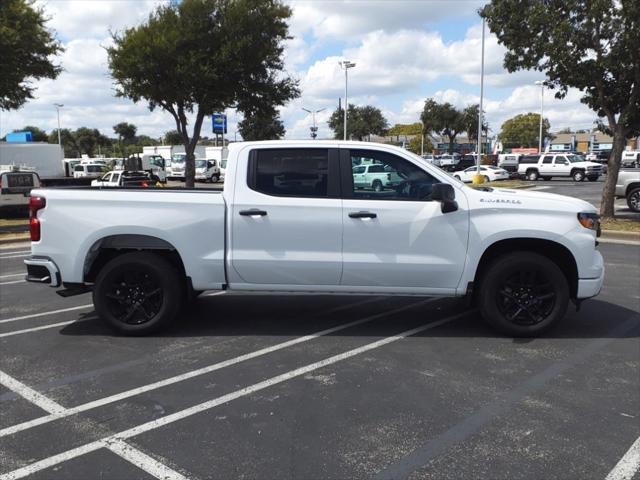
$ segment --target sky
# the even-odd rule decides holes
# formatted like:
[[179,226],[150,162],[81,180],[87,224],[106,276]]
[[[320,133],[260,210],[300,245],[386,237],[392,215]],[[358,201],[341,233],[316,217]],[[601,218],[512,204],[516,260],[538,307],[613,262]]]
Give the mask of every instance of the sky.
[[[309,138],[311,115],[302,109],[324,110],[316,115],[320,138],[332,138],[332,133],[326,123],[344,92],[344,72],[338,63],[346,58],[357,65],[349,71],[349,103],[374,105],[382,110],[390,125],[417,122],[426,98],[449,102],[460,108],[480,101],[480,85],[482,24],[477,12],[486,1],[468,0],[285,0],[294,10],[289,26],[292,39],[286,42],[285,57],[286,73],[300,82],[301,96],[279,109],[289,139]],[[115,136],[111,126],[124,121],[135,124],[139,132],[156,138],[175,127],[172,116],[160,110],[150,112],[144,101],[136,104],[129,100],[115,97],[113,82],[109,75],[105,47],[111,44],[110,33],[144,22],[159,0],[37,0],[50,19],[48,24],[66,49],[57,60],[65,70],[57,79],[36,81],[35,98],[18,111],[0,112],[0,136],[26,125],[33,125],[50,132],[58,126],[54,103],[65,104],[60,113],[61,127],[74,129],[83,126],[97,128],[106,135]],[[499,133],[501,124],[515,114],[540,111],[541,88],[533,83],[544,78],[543,73],[531,71],[507,72],[502,65],[505,49],[487,29],[485,40],[485,75],[484,106],[491,136]],[[550,120],[552,132],[567,127],[589,129],[597,116],[580,101],[581,93],[572,89],[563,100],[555,99],[552,91],[545,90],[543,115]],[[239,115],[229,109],[229,136],[234,136]],[[211,135],[208,125],[201,135]]]

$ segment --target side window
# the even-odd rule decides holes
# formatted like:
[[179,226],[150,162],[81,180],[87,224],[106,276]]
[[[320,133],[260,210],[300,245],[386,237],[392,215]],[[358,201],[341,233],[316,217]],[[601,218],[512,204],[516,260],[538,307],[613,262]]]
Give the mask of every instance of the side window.
[[268,195],[300,197],[328,197],[328,149],[262,149],[256,151],[249,170],[249,186],[254,190]]
[[356,174],[364,174],[366,170],[366,167],[362,166],[356,166],[358,167],[353,167],[353,173]]
[[569,163],[566,157],[564,156],[557,156],[555,162],[557,164],[562,165],[566,165]]
[[543,160],[543,164],[551,164],[553,160],[553,156],[544,156]]
[[364,184],[356,184],[352,180],[352,198],[359,199],[392,200],[417,201],[430,201],[433,183],[440,183],[434,177],[409,161],[397,156],[388,153],[371,150],[350,150],[351,160],[355,158],[363,158],[370,164],[368,172],[381,172]]

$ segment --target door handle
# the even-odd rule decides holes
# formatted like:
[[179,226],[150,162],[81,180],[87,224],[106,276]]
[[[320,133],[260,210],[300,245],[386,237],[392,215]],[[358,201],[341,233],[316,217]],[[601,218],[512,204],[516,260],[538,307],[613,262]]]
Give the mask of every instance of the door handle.
[[242,216],[266,216],[267,212],[263,210],[255,209],[251,209],[247,210],[242,210],[238,213]]
[[372,218],[377,218],[377,214],[375,213],[363,211],[358,211],[360,212],[351,212],[347,215],[351,218],[369,218],[374,219]]

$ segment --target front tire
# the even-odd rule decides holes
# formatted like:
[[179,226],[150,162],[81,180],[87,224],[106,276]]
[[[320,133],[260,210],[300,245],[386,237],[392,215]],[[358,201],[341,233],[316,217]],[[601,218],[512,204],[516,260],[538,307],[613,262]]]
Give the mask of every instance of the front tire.
[[628,193],[627,198],[627,204],[630,209],[634,212],[640,212],[640,188],[635,188]]
[[580,170],[577,170],[572,173],[572,177],[575,182],[581,182],[584,180],[585,176],[584,172]]
[[179,286],[184,283],[184,278],[171,263],[158,255],[146,252],[131,252],[116,257],[103,267],[96,280],[93,292],[94,307],[99,316],[118,332],[130,336],[148,335],[168,325],[177,315],[182,305],[184,297],[184,289]]
[[520,251],[507,254],[494,260],[484,273],[480,280],[479,295],[479,305],[482,316],[493,327],[505,335],[516,337],[535,337],[557,324],[565,315],[569,299],[569,286],[566,278],[558,265],[542,255],[532,252]]

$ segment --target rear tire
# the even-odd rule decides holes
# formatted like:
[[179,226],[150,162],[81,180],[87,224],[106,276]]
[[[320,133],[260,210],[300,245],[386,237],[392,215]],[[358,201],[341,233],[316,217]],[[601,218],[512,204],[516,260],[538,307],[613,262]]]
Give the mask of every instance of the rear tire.
[[626,198],[628,207],[635,212],[640,212],[640,188],[635,188],[628,193]]
[[145,252],[131,252],[116,257],[104,266],[97,277],[93,291],[94,306],[99,316],[118,332],[130,336],[142,336],[155,332],[169,324],[177,315],[183,303],[185,289],[179,286],[184,283],[184,278],[171,263],[156,254]]
[[490,176],[486,176],[485,174],[484,178],[484,182],[487,183],[489,183],[491,181],[489,177]]
[[538,171],[534,170],[529,170],[531,171],[527,172],[526,177],[529,181],[535,181],[537,180],[539,176]]
[[553,327],[565,316],[569,299],[569,286],[566,278],[558,265],[542,255],[532,252],[520,251],[507,254],[494,260],[486,270],[480,280],[478,301],[482,317],[493,327],[505,335],[516,337],[534,337]]
[[381,181],[377,180],[376,180],[372,183],[372,187],[375,192],[380,192],[383,190],[383,186]]

